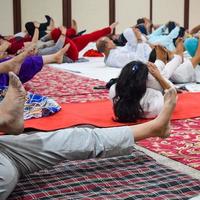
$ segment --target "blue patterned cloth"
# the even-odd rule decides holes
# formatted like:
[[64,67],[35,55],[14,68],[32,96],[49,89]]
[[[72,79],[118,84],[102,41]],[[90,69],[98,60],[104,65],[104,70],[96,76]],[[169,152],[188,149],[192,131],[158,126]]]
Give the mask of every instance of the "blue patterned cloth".
[[[61,110],[61,108],[59,104],[54,100],[48,97],[42,96],[37,94],[33,94],[29,92],[27,94],[24,110],[24,120],[30,119],[33,118],[39,118],[49,116]],[[1,86],[0,87],[0,101],[2,101],[7,91],[7,87]]]

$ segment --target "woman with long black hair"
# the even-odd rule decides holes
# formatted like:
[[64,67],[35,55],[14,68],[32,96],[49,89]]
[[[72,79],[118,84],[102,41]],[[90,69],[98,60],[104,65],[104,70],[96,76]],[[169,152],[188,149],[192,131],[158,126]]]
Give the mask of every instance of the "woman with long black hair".
[[[151,118],[157,116],[161,109],[164,103],[163,92],[168,89],[174,86],[167,80],[162,76],[159,70],[155,64],[149,62],[147,65],[139,61],[132,61],[125,66],[122,70],[120,74],[116,84],[112,85],[110,89],[110,97],[113,102],[113,108],[116,119],[116,121],[125,122],[131,122],[135,121],[140,118]],[[158,90],[148,87],[148,80],[149,72],[156,80],[162,88],[161,90]]]

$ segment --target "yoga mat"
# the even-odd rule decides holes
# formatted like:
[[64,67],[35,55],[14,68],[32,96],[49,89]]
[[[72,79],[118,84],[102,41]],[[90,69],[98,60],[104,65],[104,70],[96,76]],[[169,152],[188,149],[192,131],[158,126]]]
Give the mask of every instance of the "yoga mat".
[[39,200],[58,199],[82,199],[93,200],[114,199],[161,200],[166,200],[173,199],[179,200],[188,199],[199,194],[200,188],[200,181],[193,179],[187,175],[184,174],[157,163],[156,161],[138,150],[133,149],[133,155],[102,159],[93,159],[81,161],[64,161],[56,165],[52,168],[46,169],[27,175],[19,180],[17,186],[7,200],[30,200],[35,199]]
[[[107,127],[122,126],[126,124],[113,121],[113,116],[112,105],[109,100],[100,101],[81,103],[77,103],[61,104],[62,110],[55,115],[38,119],[33,119],[25,121],[25,128],[32,128],[47,131],[53,130],[70,127],[79,125],[88,124],[93,125],[99,127]],[[174,120],[181,119],[194,118],[200,116],[200,93],[183,93],[178,95],[178,102],[174,113],[172,119]],[[145,120],[141,120],[137,122],[142,122]]]

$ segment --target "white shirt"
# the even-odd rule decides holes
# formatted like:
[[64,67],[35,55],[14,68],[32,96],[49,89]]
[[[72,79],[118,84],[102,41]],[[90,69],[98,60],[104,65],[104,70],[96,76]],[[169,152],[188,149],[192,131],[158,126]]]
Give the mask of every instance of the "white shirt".
[[[160,112],[164,104],[164,98],[162,93],[163,89],[160,85],[158,81],[149,73],[148,75],[147,82],[147,87],[146,92],[142,99],[140,100],[140,104],[144,112],[144,117],[147,118],[151,118],[157,116]],[[161,60],[156,60],[155,64],[158,68],[163,76],[170,85],[173,86],[173,84],[168,80],[172,75],[176,69],[181,65],[182,60],[181,56],[177,55],[174,55],[174,58],[169,62],[165,65]],[[112,101],[116,94],[116,84],[115,84],[113,85],[112,85],[109,91],[109,97]]]
[[[142,99],[140,100],[140,104],[144,112],[144,117],[147,118],[152,118],[157,116],[160,112],[164,104],[164,99],[162,94],[161,91],[156,90],[151,88],[147,88],[146,92]],[[116,94],[115,87],[116,89],[116,84],[115,84],[113,85],[112,85],[109,91],[109,97],[112,101]]]
[[148,61],[150,52],[152,51],[151,47],[148,44],[144,43],[137,43],[137,40],[133,31],[132,28],[129,28],[124,31],[124,36],[127,40],[127,44],[123,47],[118,47],[114,49],[110,50],[110,52],[108,56],[105,60],[105,64],[108,66],[113,67],[122,68],[127,64],[132,61],[134,61],[138,60],[145,63]]
[[184,62],[180,64],[178,68],[175,71],[171,77],[171,80],[176,83],[183,83],[196,82],[200,82],[200,65],[196,65],[198,66],[194,67],[191,61],[191,57],[189,56],[188,56],[187,52],[185,52],[184,57]]

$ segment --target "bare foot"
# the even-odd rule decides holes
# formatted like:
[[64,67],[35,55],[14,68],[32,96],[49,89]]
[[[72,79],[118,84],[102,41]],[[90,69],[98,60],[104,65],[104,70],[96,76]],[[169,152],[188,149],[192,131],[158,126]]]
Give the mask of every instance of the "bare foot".
[[76,20],[72,19],[72,28],[74,28],[77,34],[78,30],[78,26]]
[[120,22],[115,22],[110,25],[111,30],[111,34],[112,34],[114,30],[119,23]]
[[68,50],[70,46],[69,42],[68,44],[67,44],[60,50],[56,53],[54,54],[56,63],[61,64],[63,60],[63,57]]
[[23,132],[24,128],[24,121],[23,117],[24,109],[24,105],[26,96],[26,92],[22,84],[19,79],[14,73],[10,72],[9,73],[9,85],[8,90],[3,100],[0,104],[0,111],[1,115],[0,126],[0,131],[10,134],[17,134]]
[[170,134],[170,121],[171,117],[176,105],[177,99],[177,93],[175,89],[176,88],[171,88],[165,92],[164,99],[164,104],[163,108],[161,112],[155,120],[156,128],[154,137],[158,137],[165,138],[169,136]]
[[40,23],[36,21],[34,21],[34,24],[35,28],[39,28],[40,27]]
[[66,36],[67,30],[68,29],[64,26],[60,26],[59,28],[61,32],[62,35]]

